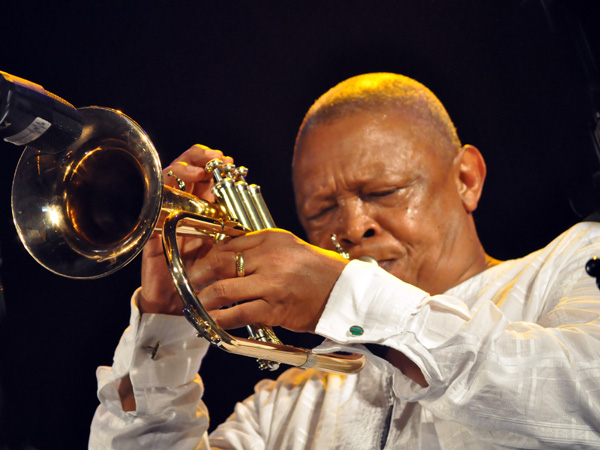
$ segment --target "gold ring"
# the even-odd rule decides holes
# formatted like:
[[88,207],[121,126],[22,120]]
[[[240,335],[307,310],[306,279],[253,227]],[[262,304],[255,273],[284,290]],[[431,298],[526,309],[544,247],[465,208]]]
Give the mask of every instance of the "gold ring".
[[245,274],[245,268],[243,254],[240,252],[236,252],[235,254],[236,268],[236,272],[238,277],[243,277]]

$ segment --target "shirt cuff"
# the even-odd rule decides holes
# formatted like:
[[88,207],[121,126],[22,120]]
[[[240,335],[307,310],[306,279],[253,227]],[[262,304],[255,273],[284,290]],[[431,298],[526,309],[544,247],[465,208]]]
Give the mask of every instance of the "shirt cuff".
[[347,265],[333,288],[323,313],[316,327],[316,333],[341,344],[368,343],[379,343],[403,330],[412,316],[417,312],[420,305],[430,297],[422,290],[400,280],[377,266],[354,259]]
[[140,292],[139,288],[133,295],[131,309],[130,325],[123,335],[115,353],[113,371],[118,378],[129,374],[134,390],[142,389],[180,386],[193,380],[198,372],[201,361],[207,351],[210,344],[204,339],[197,337],[194,329],[183,316],[178,316],[158,314],[141,314],[137,306],[137,302]]

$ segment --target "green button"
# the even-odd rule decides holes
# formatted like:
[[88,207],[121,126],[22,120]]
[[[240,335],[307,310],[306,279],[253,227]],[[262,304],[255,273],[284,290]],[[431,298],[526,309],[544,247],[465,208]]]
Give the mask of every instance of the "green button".
[[356,336],[360,336],[364,334],[364,329],[361,327],[357,325],[354,325],[349,328],[351,335]]

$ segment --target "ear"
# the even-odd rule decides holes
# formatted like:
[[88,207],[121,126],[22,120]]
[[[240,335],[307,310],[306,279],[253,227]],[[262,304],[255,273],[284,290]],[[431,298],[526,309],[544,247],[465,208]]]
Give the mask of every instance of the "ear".
[[481,195],[486,174],[486,166],[483,157],[477,148],[471,145],[464,145],[456,158],[455,167],[458,167],[457,182],[458,192],[461,198],[466,211],[469,213],[473,212],[476,208]]

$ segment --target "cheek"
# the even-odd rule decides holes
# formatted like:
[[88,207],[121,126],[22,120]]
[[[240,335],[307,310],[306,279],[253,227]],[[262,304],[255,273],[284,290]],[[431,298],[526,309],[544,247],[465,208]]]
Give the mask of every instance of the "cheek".
[[422,211],[408,207],[403,208],[399,208],[387,209],[387,211],[381,211],[377,219],[382,228],[392,234],[396,239],[401,241],[410,239],[422,226],[419,219]]
[[391,234],[394,239],[410,247],[417,247],[429,244],[432,240],[436,240],[439,233],[438,228],[440,224],[440,215],[442,214],[434,204],[430,205],[417,204],[413,205],[396,208],[389,208],[384,211],[380,211],[378,215],[378,222],[384,230]]

